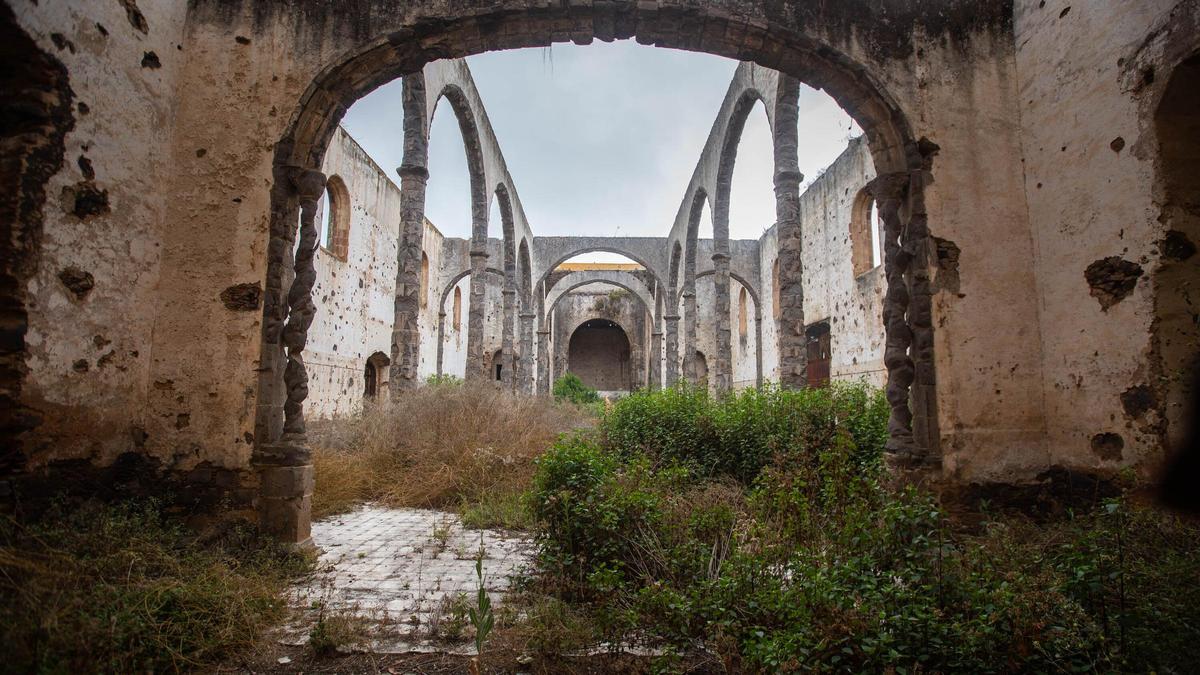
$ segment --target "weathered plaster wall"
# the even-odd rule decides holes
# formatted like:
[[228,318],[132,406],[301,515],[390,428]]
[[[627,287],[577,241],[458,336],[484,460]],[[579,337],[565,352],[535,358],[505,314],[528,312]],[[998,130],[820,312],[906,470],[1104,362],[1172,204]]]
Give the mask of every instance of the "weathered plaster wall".
[[[105,464],[126,451],[148,452],[176,469],[189,469],[207,457],[193,455],[187,445],[168,443],[159,429],[186,429],[193,423],[192,410],[206,398],[176,400],[153,415],[147,405],[152,391],[168,397],[174,380],[153,375],[153,338],[166,211],[171,194],[163,189],[164,177],[173,174],[172,145],[178,101],[175,92],[189,54],[184,47],[185,3],[146,3],[128,10],[117,2],[46,1],[13,3],[19,23],[45,51],[57,57],[68,69],[73,99],[74,129],[66,136],[62,169],[47,183],[43,227],[35,276],[28,282],[29,309],[27,376],[21,395],[38,419],[27,449],[33,467],[62,458],[90,458]],[[178,303],[175,312],[226,313],[218,288],[211,296]],[[250,449],[240,437],[224,437],[221,443],[241,457],[233,463],[245,464]],[[208,350],[203,344],[174,344],[199,358],[192,369],[199,369]]]
[[393,321],[393,300],[396,282],[397,252],[400,192],[358,144],[340,127],[326,155],[322,171],[328,176],[340,178],[349,193],[350,222],[348,255],[344,261],[324,246],[318,250],[316,263],[317,279],[313,292],[317,310],[306,349],[306,364],[309,368],[309,386],[308,413],[316,418],[351,414],[361,406],[364,393],[364,372],[367,359],[376,352],[388,354]]
[[860,138],[850,142],[849,146],[801,196],[801,214],[804,260],[805,316],[808,324],[827,320],[831,328],[831,380],[865,380],[881,387],[887,376],[883,366],[884,328],[882,320],[884,281],[882,264],[856,278],[853,266],[850,235],[853,208],[859,193],[874,176],[873,165],[865,142]]
[[[1037,300],[1042,319],[1040,331],[1021,331],[1023,341],[1042,344],[1048,463],[1076,467],[1153,466],[1162,458],[1160,373],[1155,372],[1152,335],[1154,315],[1153,273],[1161,261],[1160,243],[1165,233],[1155,189],[1158,148],[1151,116],[1174,64],[1200,47],[1200,3],[1160,0],[1120,3],[1019,0],[1015,8],[1016,57],[1025,168],[1024,187],[1033,228],[1034,256],[1029,263],[1038,274]],[[1099,290],[1094,296],[1086,274],[1090,265],[1114,257],[1129,264],[1126,288],[1102,304]],[[1157,405],[1123,407],[1121,395],[1140,385],[1156,392]],[[1111,273],[1099,278],[1121,286]]]

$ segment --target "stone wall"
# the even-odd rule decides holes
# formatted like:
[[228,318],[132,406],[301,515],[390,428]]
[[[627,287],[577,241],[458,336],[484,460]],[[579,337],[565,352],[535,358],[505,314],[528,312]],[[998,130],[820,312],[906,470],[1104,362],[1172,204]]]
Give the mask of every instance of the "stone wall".
[[[1159,219],[1164,207],[1156,185],[1159,151],[1153,123],[1153,112],[1176,63],[1200,48],[1200,3],[1154,0],[1132,3],[1071,3],[1060,0],[1021,0],[1015,3],[1016,69],[1025,162],[1024,187],[1032,222],[1033,253],[1028,263],[1039,277],[1036,292],[1041,319],[1036,331],[1032,325],[1013,327],[1023,342],[1040,348],[1043,373],[1038,402],[1045,408],[1046,448],[1042,463],[1111,469],[1132,464],[1152,468],[1163,458],[1165,387],[1155,358],[1155,275],[1162,264],[1166,224]],[[1003,471],[1008,463],[1003,455],[989,455],[983,460]],[[1001,390],[995,404],[1007,405],[1011,398]],[[963,276],[974,265],[963,258]]]
[[[163,308],[159,275],[170,246],[164,236],[168,204],[174,197],[162,185],[177,168],[172,149],[180,78],[189,55],[184,46],[186,4],[177,2],[132,4],[48,0],[38,3],[14,3],[17,21],[41,50],[64,66],[71,94],[61,122],[67,128],[59,168],[45,184],[45,203],[26,263],[33,272],[26,285],[28,321],[22,403],[30,409],[36,427],[25,443],[29,469],[67,458],[85,458],[107,465],[125,452],[147,453],[163,464],[185,471],[208,459],[230,467],[246,465],[251,448],[240,433],[220,433],[221,456],[193,453],[190,444],[173,436],[211,435],[218,431],[202,423],[196,409],[216,396],[227,406],[252,405],[254,385],[248,380],[193,399],[175,391],[182,374],[160,373],[154,365],[163,357],[152,346],[158,312]],[[168,309],[206,317],[259,316],[260,278],[234,275],[206,296],[181,298]],[[188,352],[193,373],[223,351],[226,340],[255,341],[254,334],[234,330],[212,343],[175,342],[173,350]],[[197,249],[177,261],[187,269],[205,265],[213,251]],[[219,145],[197,145],[180,150],[196,158],[223,152]],[[28,56],[8,63],[19,70]],[[192,202],[189,212],[203,207]],[[162,402],[151,411],[151,400]]]

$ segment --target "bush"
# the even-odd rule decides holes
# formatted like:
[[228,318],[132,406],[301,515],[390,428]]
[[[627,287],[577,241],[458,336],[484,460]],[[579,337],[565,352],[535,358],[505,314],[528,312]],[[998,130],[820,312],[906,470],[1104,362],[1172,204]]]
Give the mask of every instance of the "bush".
[[881,478],[888,409],[881,393],[868,387],[839,385],[823,390],[743,392],[718,401],[688,387],[634,394],[614,404],[595,435],[563,439],[538,462],[532,495],[538,520],[542,594],[570,600],[574,616],[586,616],[590,634],[610,642],[647,641],[675,656],[703,646],[720,657],[727,671],[1014,672],[1145,670],[1186,673],[1200,660],[1200,528],[1153,511],[1116,502],[1064,522],[1040,526],[1012,517],[969,532],[955,527],[933,497],[913,488],[893,490]]
[[714,401],[705,389],[681,384],[661,391],[637,391],[615,403],[600,425],[608,448],[625,457],[647,456],[660,463],[686,465],[702,477],[727,476],[749,486],[769,462],[813,461],[823,449],[836,442],[847,442],[855,464],[864,467],[878,463],[887,437],[886,425],[889,408],[881,392],[862,384],[838,384],[826,389],[785,390],[771,385],[761,390],[747,389]]
[[0,642],[6,646],[3,669],[15,672],[146,672],[195,670],[253,646],[265,629],[283,617],[285,606],[281,596],[290,579],[307,571],[312,561],[257,537],[249,527],[233,527],[205,543],[164,517],[153,502],[110,507],[89,504],[81,508],[60,507],[34,523],[21,523],[10,518],[0,521]]
[[555,381],[552,388],[552,393],[555,399],[561,401],[567,401],[579,405],[585,405],[595,403],[600,400],[597,390],[586,386],[578,376],[568,372]]

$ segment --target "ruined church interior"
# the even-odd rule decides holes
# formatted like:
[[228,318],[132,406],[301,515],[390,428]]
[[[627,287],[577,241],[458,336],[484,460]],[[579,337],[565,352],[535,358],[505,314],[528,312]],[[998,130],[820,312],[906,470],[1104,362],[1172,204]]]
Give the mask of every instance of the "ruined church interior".
[[0,229],[0,635],[14,672],[411,672],[446,673],[749,672],[1189,672],[1200,659],[1200,176],[1200,0],[583,0],[3,0],[0,4]]

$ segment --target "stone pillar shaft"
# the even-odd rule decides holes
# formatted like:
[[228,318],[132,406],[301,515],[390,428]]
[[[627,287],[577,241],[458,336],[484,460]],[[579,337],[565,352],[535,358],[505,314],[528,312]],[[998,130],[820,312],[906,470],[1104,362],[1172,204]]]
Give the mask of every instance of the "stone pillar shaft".
[[756,306],[755,327],[755,332],[756,348],[755,352],[756,368],[756,388],[761,389],[763,385],[764,374],[763,373],[763,342],[762,323],[761,308]]
[[537,330],[537,393],[544,396],[550,394],[550,366],[549,362],[550,356],[549,348],[550,338],[550,330],[545,330],[543,324],[543,329]]
[[650,390],[658,390],[662,388],[663,354],[663,333],[658,330],[652,331],[650,351],[648,360],[649,368],[649,375],[647,385]]
[[437,343],[436,368],[436,375],[440,378],[443,373],[444,349],[444,333],[446,313],[443,311],[439,311],[438,316]]
[[503,366],[501,373],[501,382],[506,388],[514,389],[516,380],[513,376],[516,361],[514,357],[515,351],[516,298],[517,292],[512,277],[506,274],[505,281],[505,287],[502,292],[502,309],[503,313],[501,357],[500,361]]
[[665,331],[665,386],[674,386],[680,378],[679,365],[678,324],[680,317],[674,314],[664,315]]
[[420,272],[424,223],[424,210],[428,171],[422,166],[406,166],[399,168],[401,180],[401,213],[400,236],[397,254],[397,276],[394,300],[394,315],[390,349],[389,390],[393,392],[417,387],[420,346],[419,315],[420,307]]
[[684,323],[683,340],[682,340],[684,376],[688,383],[694,385],[699,383],[699,376],[696,356],[697,350],[697,302],[693,281],[689,288],[684,291],[683,295],[684,315],[683,319]]
[[732,367],[732,345],[730,311],[730,259],[727,252],[717,252],[712,257],[714,268],[714,279],[715,347],[716,353],[713,357],[711,371],[713,375],[714,389],[717,395],[722,395],[732,389],[733,376]]
[[780,377],[781,385],[786,388],[801,388],[807,384],[807,340],[805,332],[803,276],[803,248],[800,212],[799,185],[802,176],[797,172],[777,172],[775,179],[779,267],[780,315],[777,330],[779,345]]
[[278,441],[264,443],[256,447],[253,461],[258,470],[260,485],[258,511],[262,531],[284,542],[301,546],[311,545],[311,504],[313,477],[310,452],[307,443],[303,404],[308,392],[308,378],[303,356],[308,331],[315,314],[312,292],[316,277],[314,258],[319,236],[315,222],[317,203],[325,188],[327,178],[318,171],[308,170],[299,173],[292,182],[299,199],[301,213],[298,243],[294,260],[294,276],[287,294],[287,319],[282,328],[282,343],[286,351],[287,363],[284,373],[286,396],[282,434]]
[[517,372],[516,387],[517,391],[528,394],[534,392],[533,374],[534,370],[534,356],[533,352],[534,326],[535,313],[522,311],[519,315],[520,323],[520,335],[519,340],[520,346]]
[[470,255],[470,301],[468,313],[468,333],[465,378],[470,381],[489,380],[483,350],[486,295],[486,281],[488,253],[482,244],[473,243]]

